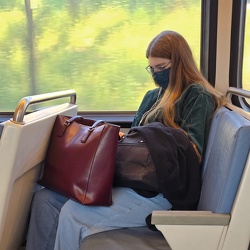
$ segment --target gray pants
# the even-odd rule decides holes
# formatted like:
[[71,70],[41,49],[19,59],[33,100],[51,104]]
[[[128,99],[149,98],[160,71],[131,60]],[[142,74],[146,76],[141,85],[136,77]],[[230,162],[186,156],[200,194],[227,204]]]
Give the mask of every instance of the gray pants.
[[152,198],[145,198],[139,195],[131,189],[118,187],[113,189],[112,197],[113,201],[112,205],[108,207],[96,206],[85,206],[64,197],[56,193],[46,189],[41,190],[36,194],[33,202],[31,218],[29,230],[26,250],[43,250],[47,249],[66,250],[79,250],[82,240],[89,235],[104,231],[112,230],[125,227],[137,227],[146,225],[145,218],[154,210],[167,210],[171,208],[171,204],[160,194]]

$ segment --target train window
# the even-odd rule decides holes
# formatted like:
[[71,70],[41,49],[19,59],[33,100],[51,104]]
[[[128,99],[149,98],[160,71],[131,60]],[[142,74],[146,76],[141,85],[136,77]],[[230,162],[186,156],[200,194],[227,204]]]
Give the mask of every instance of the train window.
[[243,66],[242,83],[242,87],[245,89],[250,90],[250,0],[248,0],[247,3],[246,17],[245,24],[245,34],[244,47],[243,62]]
[[186,38],[192,49],[195,59],[199,64],[200,49],[201,0],[160,0],[156,1],[148,0],[125,0],[121,1],[105,0],[9,0],[0,2],[1,23],[0,30],[1,55],[0,60],[0,103],[1,111],[13,111],[18,101],[24,96],[68,89],[75,89],[77,93],[77,102],[81,111],[119,111],[136,110],[145,92],[154,87],[152,79],[145,69],[147,62],[145,55],[146,48],[150,40],[159,32],[166,29],[171,29],[180,33]]

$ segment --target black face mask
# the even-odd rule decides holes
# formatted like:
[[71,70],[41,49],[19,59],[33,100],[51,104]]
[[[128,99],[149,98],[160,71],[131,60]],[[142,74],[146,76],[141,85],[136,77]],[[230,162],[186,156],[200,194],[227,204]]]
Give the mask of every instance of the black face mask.
[[156,84],[163,88],[165,90],[168,86],[169,82],[170,68],[170,67],[162,71],[158,72],[154,72],[153,75],[152,74],[154,80]]

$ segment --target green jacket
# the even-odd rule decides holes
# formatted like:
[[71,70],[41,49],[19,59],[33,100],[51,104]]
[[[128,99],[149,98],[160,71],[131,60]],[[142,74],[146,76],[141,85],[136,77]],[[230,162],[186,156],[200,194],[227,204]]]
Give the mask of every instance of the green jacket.
[[[188,134],[189,138],[196,146],[201,155],[203,155],[206,147],[211,121],[216,105],[215,100],[211,94],[205,89],[200,85],[194,83],[187,88],[182,94],[175,104],[175,122]],[[159,93],[160,89],[156,87],[156,89],[151,90],[146,93],[134,118],[132,125],[132,127],[142,125],[144,124],[143,114],[149,110],[154,105],[158,97],[158,101],[162,97],[163,93]],[[156,117],[150,117],[149,122],[163,122],[162,113],[158,112]]]

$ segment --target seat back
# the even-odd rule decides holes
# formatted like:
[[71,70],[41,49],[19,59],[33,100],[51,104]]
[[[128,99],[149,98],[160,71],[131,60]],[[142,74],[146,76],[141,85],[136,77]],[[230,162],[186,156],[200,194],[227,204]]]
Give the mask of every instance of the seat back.
[[36,188],[36,182],[40,172],[41,166],[46,154],[47,147],[54,122],[57,115],[62,114],[72,116],[77,114],[77,106],[73,103],[63,103],[63,104],[43,109],[24,116],[22,122],[14,122],[11,120],[5,121],[0,141],[0,228],[0,250],[18,249],[22,242],[26,234],[27,221],[30,208],[31,201]]
[[202,172],[202,187],[200,200],[198,206],[198,210],[206,210],[211,211],[214,213],[231,213],[232,208],[248,156],[250,145],[250,121],[237,113],[225,107],[221,107],[214,115],[211,126]]
[[1,137],[4,126],[4,123],[0,123],[0,139]]

